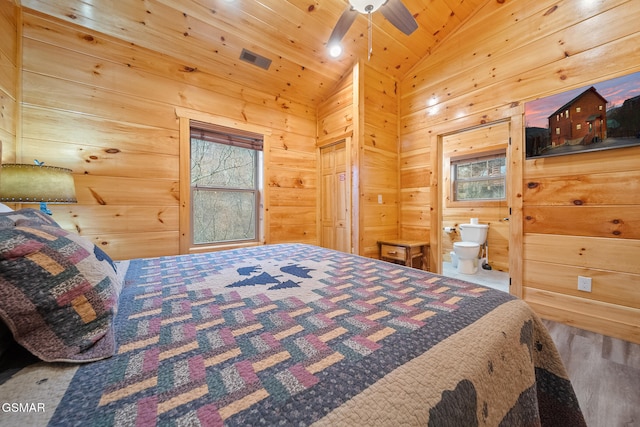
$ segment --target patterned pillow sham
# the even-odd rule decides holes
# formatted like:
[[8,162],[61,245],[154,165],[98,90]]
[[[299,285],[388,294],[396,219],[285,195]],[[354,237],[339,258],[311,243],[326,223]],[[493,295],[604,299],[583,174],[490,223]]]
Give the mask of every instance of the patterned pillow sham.
[[52,217],[37,210],[29,208],[25,208],[17,211],[0,212],[0,228],[10,228],[21,225],[30,224],[40,224],[60,227],[52,218]]
[[115,268],[110,258],[88,240],[76,234],[68,232],[57,225],[45,224],[31,219],[23,221],[16,221],[17,226],[0,228],[0,317],[10,329],[16,341],[43,361],[78,362],[89,362],[112,356],[115,349],[113,330],[113,318],[116,308],[119,286]]

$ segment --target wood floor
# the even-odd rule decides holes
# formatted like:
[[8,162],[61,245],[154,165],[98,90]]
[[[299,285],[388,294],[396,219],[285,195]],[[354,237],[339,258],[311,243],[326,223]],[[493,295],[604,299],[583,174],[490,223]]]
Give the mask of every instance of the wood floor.
[[640,426],[640,345],[586,331],[552,321],[544,320],[563,360],[586,420],[588,427],[619,427]]

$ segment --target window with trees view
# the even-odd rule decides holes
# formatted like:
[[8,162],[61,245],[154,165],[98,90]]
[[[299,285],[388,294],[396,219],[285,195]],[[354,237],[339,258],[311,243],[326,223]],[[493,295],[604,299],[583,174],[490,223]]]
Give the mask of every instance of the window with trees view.
[[190,141],[191,171],[190,177],[191,187],[191,215],[192,243],[198,245],[259,240],[260,234],[260,203],[262,152],[262,136],[250,133],[192,121]]
[[451,166],[452,170],[453,200],[460,201],[501,200],[506,200],[506,154],[501,154],[477,158],[452,161]]

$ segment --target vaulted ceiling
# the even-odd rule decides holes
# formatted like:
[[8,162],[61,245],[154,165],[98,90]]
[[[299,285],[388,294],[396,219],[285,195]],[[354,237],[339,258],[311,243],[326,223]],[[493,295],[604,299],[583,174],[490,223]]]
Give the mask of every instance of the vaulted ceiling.
[[[489,0],[402,0],[417,22],[419,28],[408,36],[397,29],[378,11],[372,15],[373,29],[372,33],[373,55],[367,60],[368,31],[366,15],[359,15],[343,39],[345,49],[341,58],[333,59],[327,54],[326,44],[335,24],[348,5],[346,0],[72,0],[21,0],[23,6],[170,56],[178,59],[186,69],[205,70],[219,76],[266,92],[270,95],[309,105],[315,106],[327,96],[359,57],[368,62],[370,66],[400,80],[423,57]],[[242,49],[271,59],[270,67],[266,70],[240,60]]]

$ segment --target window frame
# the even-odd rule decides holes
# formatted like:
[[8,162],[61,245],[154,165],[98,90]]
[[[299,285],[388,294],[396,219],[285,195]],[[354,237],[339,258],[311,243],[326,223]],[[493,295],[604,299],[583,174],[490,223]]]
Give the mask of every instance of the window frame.
[[[272,130],[263,126],[240,122],[229,118],[180,107],[175,107],[175,112],[179,122],[179,154],[180,180],[176,184],[178,189],[176,197],[179,201],[178,205],[179,213],[179,237],[178,252],[182,254],[195,253],[260,245],[269,240],[269,219],[265,200],[269,200],[269,187],[265,185],[268,172],[268,156]],[[261,135],[263,139],[263,149],[259,161],[261,170],[257,177],[260,181],[260,200],[257,206],[259,226],[257,233],[259,238],[254,241],[234,242],[215,244],[206,244],[194,245],[192,236],[191,201],[191,121],[203,122],[240,131]]]
[[[262,192],[263,172],[261,166],[263,146],[263,136],[235,129],[198,121],[190,121],[190,154],[194,139],[208,143],[224,145],[254,151],[253,162],[253,169],[255,176],[253,188],[223,187],[212,185],[193,185],[191,173],[189,174],[190,198],[191,202],[190,217],[191,228],[190,239],[190,246],[194,248],[203,248],[226,245],[233,245],[249,243],[259,243],[261,234],[260,229],[260,221],[261,215],[260,211]],[[252,193],[254,201],[254,237],[246,239],[236,239],[212,241],[199,243],[195,242],[195,231],[194,227],[195,221],[194,196],[197,191],[233,193]],[[193,166],[191,154],[190,157],[190,170]]]
[[[508,189],[508,172],[506,169],[508,165],[507,153],[505,149],[490,150],[477,152],[471,155],[460,156],[450,158],[448,162],[448,177],[449,181],[448,190],[448,196],[446,199],[446,206],[451,208],[458,207],[489,206],[503,206],[507,199]],[[456,190],[456,173],[454,170],[459,164],[463,163],[479,161],[485,159],[497,158],[501,157],[505,159],[505,173],[501,176],[504,181],[505,194],[504,198],[496,199],[455,200]],[[497,178],[489,178],[493,180]]]

